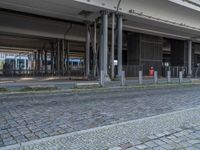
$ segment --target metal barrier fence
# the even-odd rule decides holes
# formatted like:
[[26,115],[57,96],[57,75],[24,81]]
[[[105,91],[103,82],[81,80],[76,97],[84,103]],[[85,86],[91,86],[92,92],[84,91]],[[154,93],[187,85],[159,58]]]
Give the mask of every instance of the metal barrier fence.
[[0,70],[0,76],[7,77],[26,77],[39,76],[43,77],[48,76],[60,75],[67,76],[79,77],[83,77],[85,73],[84,68],[72,68],[68,71],[65,70],[64,72],[60,71],[60,72],[54,70],[54,71],[42,69],[39,70],[29,69],[13,70],[15,69]]
[[196,78],[200,78],[200,66],[196,66],[198,67],[193,67],[192,69],[193,77]]
[[187,77],[187,67],[185,66],[172,66],[168,67],[163,67],[162,70],[162,75],[163,77],[167,77],[167,72],[170,71],[171,71],[171,77],[176,78],[180,77],[179,76],[179,74],[180,70],[183,74],[183,77]]
[[[183,77],[187,77],[187,67],[185,66],[171,66],[169,67],[162,67],[162,75],[163,77],[167,77],[167,72],[170,71],[171,71],[171,77],[176,78],[180,77],[179,76],[179,74],[180,70],[183,74]],[[123,68],[124,72],[125,70],[126,76],[127,77],[138,77],[139,75],[139,71],[144,71],[144,69],[147,70],[151,68],[144,68],[144,66],[136,65],[124,65]],[[200,67],[195,71],[198,72],[199,77],[200,75]],[[159,70],[154,70],[157,71],[161,71]]]
[[[66,69],[64,72],[53,71],[53,72],[50,70],[45,71],[45,69],[36,70],[34,69],[29,69],[23,70],[25,69],[19,70],[10,69],[4,70],[0,70],[0,76],[11,77],[23,77],[42,76],[54,76],[59,75],[75,77],[83,77],[85,74],[85,68],[83,67],[79,68],[70,68],[68,72]],[[187,77],[187,67],[183,66],[172,66],[170,67],[162,67],[162,75],[163,77],[167,77],[167,72],[170,71],[171,71],[171,77],[174,78],[178,78],[179,76],[179,72],[182,71],[183,75],[183,77]],[[124,65],[123,67],[123,71],[125,71],[125,76],[128,77],[138,77],[139,75],[139,71],[144,71],[144,69],[148,69],[143,67],[145,66],[133,65]],[[200,66],[196,67],[193,67],[192,69],[193,73],[193,77],[199,78],[200,76]],[[115,68],[115,72],[117,75],[117,68]],[[93,71],[91,71],[91,76],[93,73]],[[154,70],[156,71],[160,72],[158,70]]]
[[139,75],[139,71],[143,71],[143,66],[137,65],[124,65],[123,67],[123,71],[125,71],[125,76],[128,77],[138,77]]

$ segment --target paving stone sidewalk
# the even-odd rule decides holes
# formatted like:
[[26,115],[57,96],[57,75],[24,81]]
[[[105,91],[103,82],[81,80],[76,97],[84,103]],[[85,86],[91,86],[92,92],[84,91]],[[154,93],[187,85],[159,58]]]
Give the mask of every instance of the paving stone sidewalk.
[[108,149],[111,150],[200,150],[200,125],[184,125],[182,127],[170,130],[160,133],[148,136],[149,137],[144,137],[144,138],[133,141],[129,141],[122,143],[118,143],[120,144],[115,147]]
[[[131,138],[129,133],[126,135],[132,140],[123,140],[123,143],[116,143],[118,136],[113,137],[112,134],[110,139],[109,135],[103,136],[108,140],[99,141],[98,136],[101,136],[98,131],[99,129],[90,130],[85,132],[78,133],[72,134],[68,134],[60,136],[47,138],[43,140],[38,140],[31,142],[27,142],[20,145],[16,145],[11,147],[4,148],[3,150],[198,150],[200,147],[200,123],[187,123],[183,123],[183,125],[167,130],[164,129],[163,132],[155,132],[155,134],[151,135],[148,134],[139,139]],[[148,118],[151,120],[154,119],[158,120],[159,116],[155,118],[153,117]],[[92,140],[90,136],[95,130],[95,135],[92,136]],[[118,128],[120,125],[114,126],[110,127]],[[109,148],[111,144],[112,146],[117,145],[116,147]],[[105,127],[101,127],[108,131],[109,129]],[[88,140],[84,140],[88,138]],[[113,142],[109,141],[112,140]],[[126,139],[126,137],[123,138]]]

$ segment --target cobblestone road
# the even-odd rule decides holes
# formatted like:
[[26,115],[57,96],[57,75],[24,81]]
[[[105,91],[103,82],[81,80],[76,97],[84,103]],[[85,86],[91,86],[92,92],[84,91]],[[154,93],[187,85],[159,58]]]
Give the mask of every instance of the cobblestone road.
[[109,149],[110,150],[199,150],[200,148],[200,125],[184,125],[183,127],[170,130],[143,138],[143,139],[136,140],[131,142],[123,143],[120,144],[116,147]]
[[143,89],[139,90],[133,89],[119,89],[103,91],[65,93],[54,94],[52,93],[45,94],[7,95],[1,95],[0,102],[0,147],[33,140],[51,136],[63,134],[86,129],[122,122],[169,112],[193,107],[200,104],[200,86],[195,86],[195,87],[163,89],[157,89],[147,90]]

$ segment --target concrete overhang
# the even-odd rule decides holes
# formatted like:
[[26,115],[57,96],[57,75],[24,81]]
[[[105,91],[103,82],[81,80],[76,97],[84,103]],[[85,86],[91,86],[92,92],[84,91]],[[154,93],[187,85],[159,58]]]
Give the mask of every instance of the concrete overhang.
[[[110,0],[112,1],[104,0],[35,0],[34,1],[28,0],[2,0],[0,3],[0,7],[11,10],[37,15],[59,19],[65,20],[66,22],[53,21],[49,21],[42,19],[36,21],[25,19],[18,21],[16,21],[22,17],[11,18],[7,23],[8,24],[1,25],[1,30],[25,34],[39,36],[56,38],[60,38],[62,39],[65,32],[69,25],[66,21],[74,21],[82,23],[86,20],[89,21],[94,21],[94,19],[100,16],[100,10],[117,11],[123,14],[126,21],[124,23],[124,29],[126,30],[158,35],[171,38],[175,38],[187,40],[188,39],[193,39],[199,41],[193,37],[198,37],[200,34],[200,16],[198,11],[175,3],[170,0],[122,0],[119,6],[119,0]],[[85,32],[84,26],[78,25],[72,32],[71,30],[72,35],[68,37],[78,41],[85,41]],[[10,18],[8,16],[3,19]],[[9,28],[8,23],[10,26]]]

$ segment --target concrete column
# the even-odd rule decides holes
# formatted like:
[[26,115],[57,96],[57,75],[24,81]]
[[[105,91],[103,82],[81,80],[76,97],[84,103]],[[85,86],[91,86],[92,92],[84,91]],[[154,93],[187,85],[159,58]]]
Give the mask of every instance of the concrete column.
[[44,57],[44,50],[41,50],[41,55],[40,53],[41,60],[40,62],[41,72],[43,76],[44,67],[43,65]]
[[37,52],[34,52],[34,66],[35,64],[34,68],[35,70],[34,71],[35,76],[37,72]]
[[90,75],[90,34],[89,27],[89,23],[87,23],[86,26],[86,65],[85,63],[86,67],[86,76],[89,77]]
[[105,77],[106,78],[108,78],[107,68],[108,64],[107,65],[108,53],[108,13],[105,11],[103,11],[102,14],[102,22],[103,20],[102,25],[102,47],[101,51],[102,49],[103,55],[100,57],[102,57],[103,65],[103,69]]
[[123,19],[122,15],[118,15],[118,76],[121,76],[122,68],[122,51],[123,45],[122,47],[123,37]]
[[60,75],[60,41],[58,41],[57,49],[58,47],[57,52],[57,74]]
[[40,55],[41,53],[39,49],[38,51],[37,64],[37,73],[40,74],[40,62],[41,58]]
[[52,43],[50,43],[51,47],[51,72],[53,75],[54,69],[54,44]]
[[45,50],[44,56],[45,68],[45,74],[47,74],[47,50]]
[[188,43],[188,77],[191,77],[192,75],[192,43],[191,39]]
[[54,50],[52,48],[51,53],[51,72],[53,75],[54,69]]
[[67,73],[69,77],[70,73],[70,71],[69,68],[70,70],[69,65],[69,57],[70,47],[70,43],[71,42],[67,41]]
[[111,78],[114,79],[114,59],[115,45],[115,13],[112,13],[112,33],[111,48],[111,57],[110,61],[111,71]]
[[94,44],[93,49],[93,76],[96,77],[97,69],[97,24],[95,20],[94,27],[94,41],[93,46]]
[[62,49],[61,62],[61,66],[62,74],[64,77],[65,69],[65,65],[64,61],[65,57],[65,40],[63,40],[62,42],[63,46],[62,44]]
[[104,52],[103,47],[103,24],[102,26],[103,22],[103,16],[101,19],[100,34],[100,43],[99,58],[99,66],[100,70],[99,68],[100,72],[99,72],[101,75],[101,71],[104,69],[103,65],[104,67],[103,63],[104,64],[103,58],[104,54],[103,56]]

